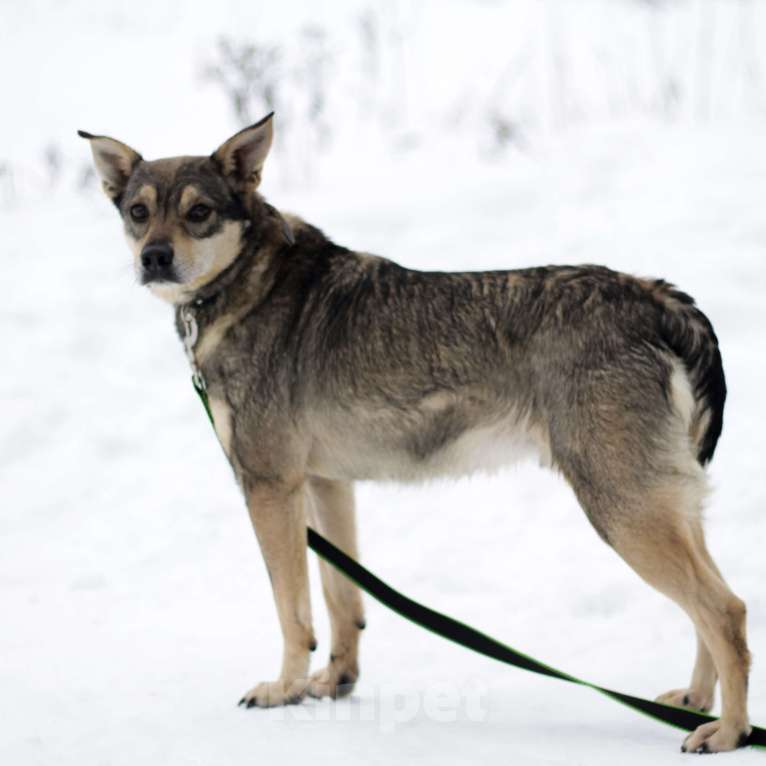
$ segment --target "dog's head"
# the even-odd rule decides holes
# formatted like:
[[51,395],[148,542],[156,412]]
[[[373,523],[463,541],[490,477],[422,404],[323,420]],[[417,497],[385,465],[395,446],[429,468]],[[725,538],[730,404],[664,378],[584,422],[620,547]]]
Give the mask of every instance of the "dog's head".
[[95,163],[104,191],[116,206],[123,220],[127,238],[133,252],[137,278],[159,296],[173,303],[183,303],[192,299],[196,291],[213,280],[233,262],[242,250],[246,231],[262,223],[257,219],[276,213],[256,194],[264,162],[272,142],[272,117],[272,113],[254,125],[239,132],[224,143],[211,156],[177,157],[146,162],[137,151],[114,139],[78,131],[79,135],[89,140]]

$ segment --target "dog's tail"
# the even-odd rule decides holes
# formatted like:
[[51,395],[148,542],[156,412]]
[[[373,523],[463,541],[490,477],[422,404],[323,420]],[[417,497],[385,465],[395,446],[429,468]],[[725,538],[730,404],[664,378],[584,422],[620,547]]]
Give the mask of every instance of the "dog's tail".
[[709,319],[695,304],[694,299],[662,280],[652,282],[652,291],[660,306],[660,333],[665,344],[682,362],[690,381],[695,402],[690,424],[690,433],[697,451],[697,459],[704,467],[712,458],[723,427],[723,414],[727,390],[718,340]]

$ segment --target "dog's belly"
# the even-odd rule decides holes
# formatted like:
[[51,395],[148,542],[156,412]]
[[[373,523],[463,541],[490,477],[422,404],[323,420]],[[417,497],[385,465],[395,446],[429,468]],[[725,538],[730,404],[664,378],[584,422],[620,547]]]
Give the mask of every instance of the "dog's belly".
[[438,444],[429,443],[428,435],[422,438],[418,434],[400,433],[394,437],[382,435],[372,427],[339,430],[332,436],[326,431],[313,443],[308,468],[310,473],[329,478],[349,480],[390,480],[406,482],[415,482],[443,476],[463,476],[478,472],[493,472],[505,466],[527,459],[536,459],[542,464],[550,465],[550,453],[547,442],[541,430],[529,426],[527,422],[517,423],[506,419],[491,425],[469,428]]

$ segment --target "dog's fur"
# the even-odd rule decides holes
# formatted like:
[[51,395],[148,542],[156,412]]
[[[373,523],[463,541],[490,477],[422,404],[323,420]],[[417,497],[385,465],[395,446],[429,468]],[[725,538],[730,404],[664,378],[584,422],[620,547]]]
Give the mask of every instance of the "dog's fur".
[[309,601],[305,530],[307,521],[353,557],[357,555],[352,482],[358,479],[414,480],[490,468],[530,449],[565,476],[597,532],[650,584],[680,604],[693,620],[699,641],[690,687],[662,694],[660,701],[709,711],[717,678],[721,681],[722,717],[687,736],[685,750],[722,752],[742,744],[749,731],[746,703],[749,656],[745,636],[745,604],[730,591],[705,547],[700,513],[707,484],[703,467],[712,457],[721,429],[726,390],[717,339],[710,324],[688,296],[662,281],[639,279],[596,266],[538,268],[485,273],[426,273],[405,269],[384,258],[346,250],[297,217],[280,214],[256,192],[273,133],[271,116],[233,136],[209,157],[181,157],[148,162],[128,146],[109,138],[87,134],[106,193],[121,213],[140,281],[175,306],[178,330],[184,336],[181,311],[192,313],[200,330],[193,357],[206,382],[218,436],[242,488],[272,582],[284,640],[283,664],[277,679],[257,685],[242,698],[247,707],[279,705],[311,695],[335,697],[349,692],[358,676],[357,647],[364,616],[357,586],[322,562],[321,575],[332,628],[331,658],[325,668],[309,677],[309,655],[315,646]]

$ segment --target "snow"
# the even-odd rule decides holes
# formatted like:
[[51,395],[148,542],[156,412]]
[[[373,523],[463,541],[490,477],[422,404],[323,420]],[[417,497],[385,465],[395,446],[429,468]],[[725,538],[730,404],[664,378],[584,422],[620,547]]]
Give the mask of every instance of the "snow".
[[[218,23],[208,24],[202,5],[159,3],[150,17],[134,18],[132,3],[39,3],[2,7],[0,61],[10,76],[1,160],[16,162],[16,196],[0,200],[0,323],[6,373],[0,380],[3,428],[0,434],[0,764],[220,764],[277,758],[283,761],[454,764],[500,759],[517,764],[675,763],[682,735],[587,690],[505,667],[432,636],[368,599],[359,683],[351,699],[270,710],[238,710],[235,702],[256,682],[274,677],[282,647],[268,580],[238,489],[189,381],[188,367],[166,307],[136,285],[116,214],[102,195],[75,190],[75,168],[90,160],[74,129],[109,131],[148,155],[210,151],[236,129],[215,89],[198,85],[198,60],[217,35],[259,15],[269,35],[290,29],[312,13],[330,24],[360,10],[359,4],[287,4],[276,14],[231,0]],[[481,109],[469,108],[461,131],[440,131],[437,118],[471,80],[442,81],[407,125],[419,138],[410,151],[384,149],[380,131],[343,128],[357,118],[351,105],[334,117],[342,137],[302,181],[283,146],[267,167],[263,191],[276,206],[300,213],[341,243],[426,269],[511,268],[545,263],[594,262],[638,274],[666,277],[694,295],[717,327],[730,389],[724,432],[711,471],[715,491],[706,514],[709,544],[731,587],[748,602],[748,637],[754,657],[750,688],[751,719],[766,726],[766,672],[760,659],[766,645],[764,426],[766,287],[764,115],[735,109],[722,87],[710,99],[725,105],[706,121],[685,113],[668,120],[642,110],[600,112],[588,74],[577,101],[593,118],[529,122],[526,142],[492,158],[472,137]],[[365,484],[358,491],[362,561],[396,588],[568,673],[648,698],[688,682],[695,650],[691,624],[678,608],[642,583],[596,536],[563,481],[532,463],[504,473],[412,487]],[[492,16],[522,8],[515,36],[539,23],[537,4],[445,3],[444,35],[456,35],[466,18],[488,30],[483,66],[500,55]],[[599,24],[588,30],[615,54],[621,35],[636,39],[636,5],[588,3]],[[425,35],[436,8],[427,2],[412,23],[429,42],[423,72],[410,61],[412,102],[443,51],[436,32]],[[67,175],[48,191],[38,157],[48,139],[64,146]],[[312,600],[319,643],[316,666],[327,657],[329,634],[316,568],[312,563]],[[678,4],[663,33],[683,41],[683,7],[694,21],[697,5]],[[726,756],[728,764],[755,762],[761,754],[748,750]],[[720,31],[737,25],[716,3]],[[579,73],[592,66],[591,54],[578,58]]]

